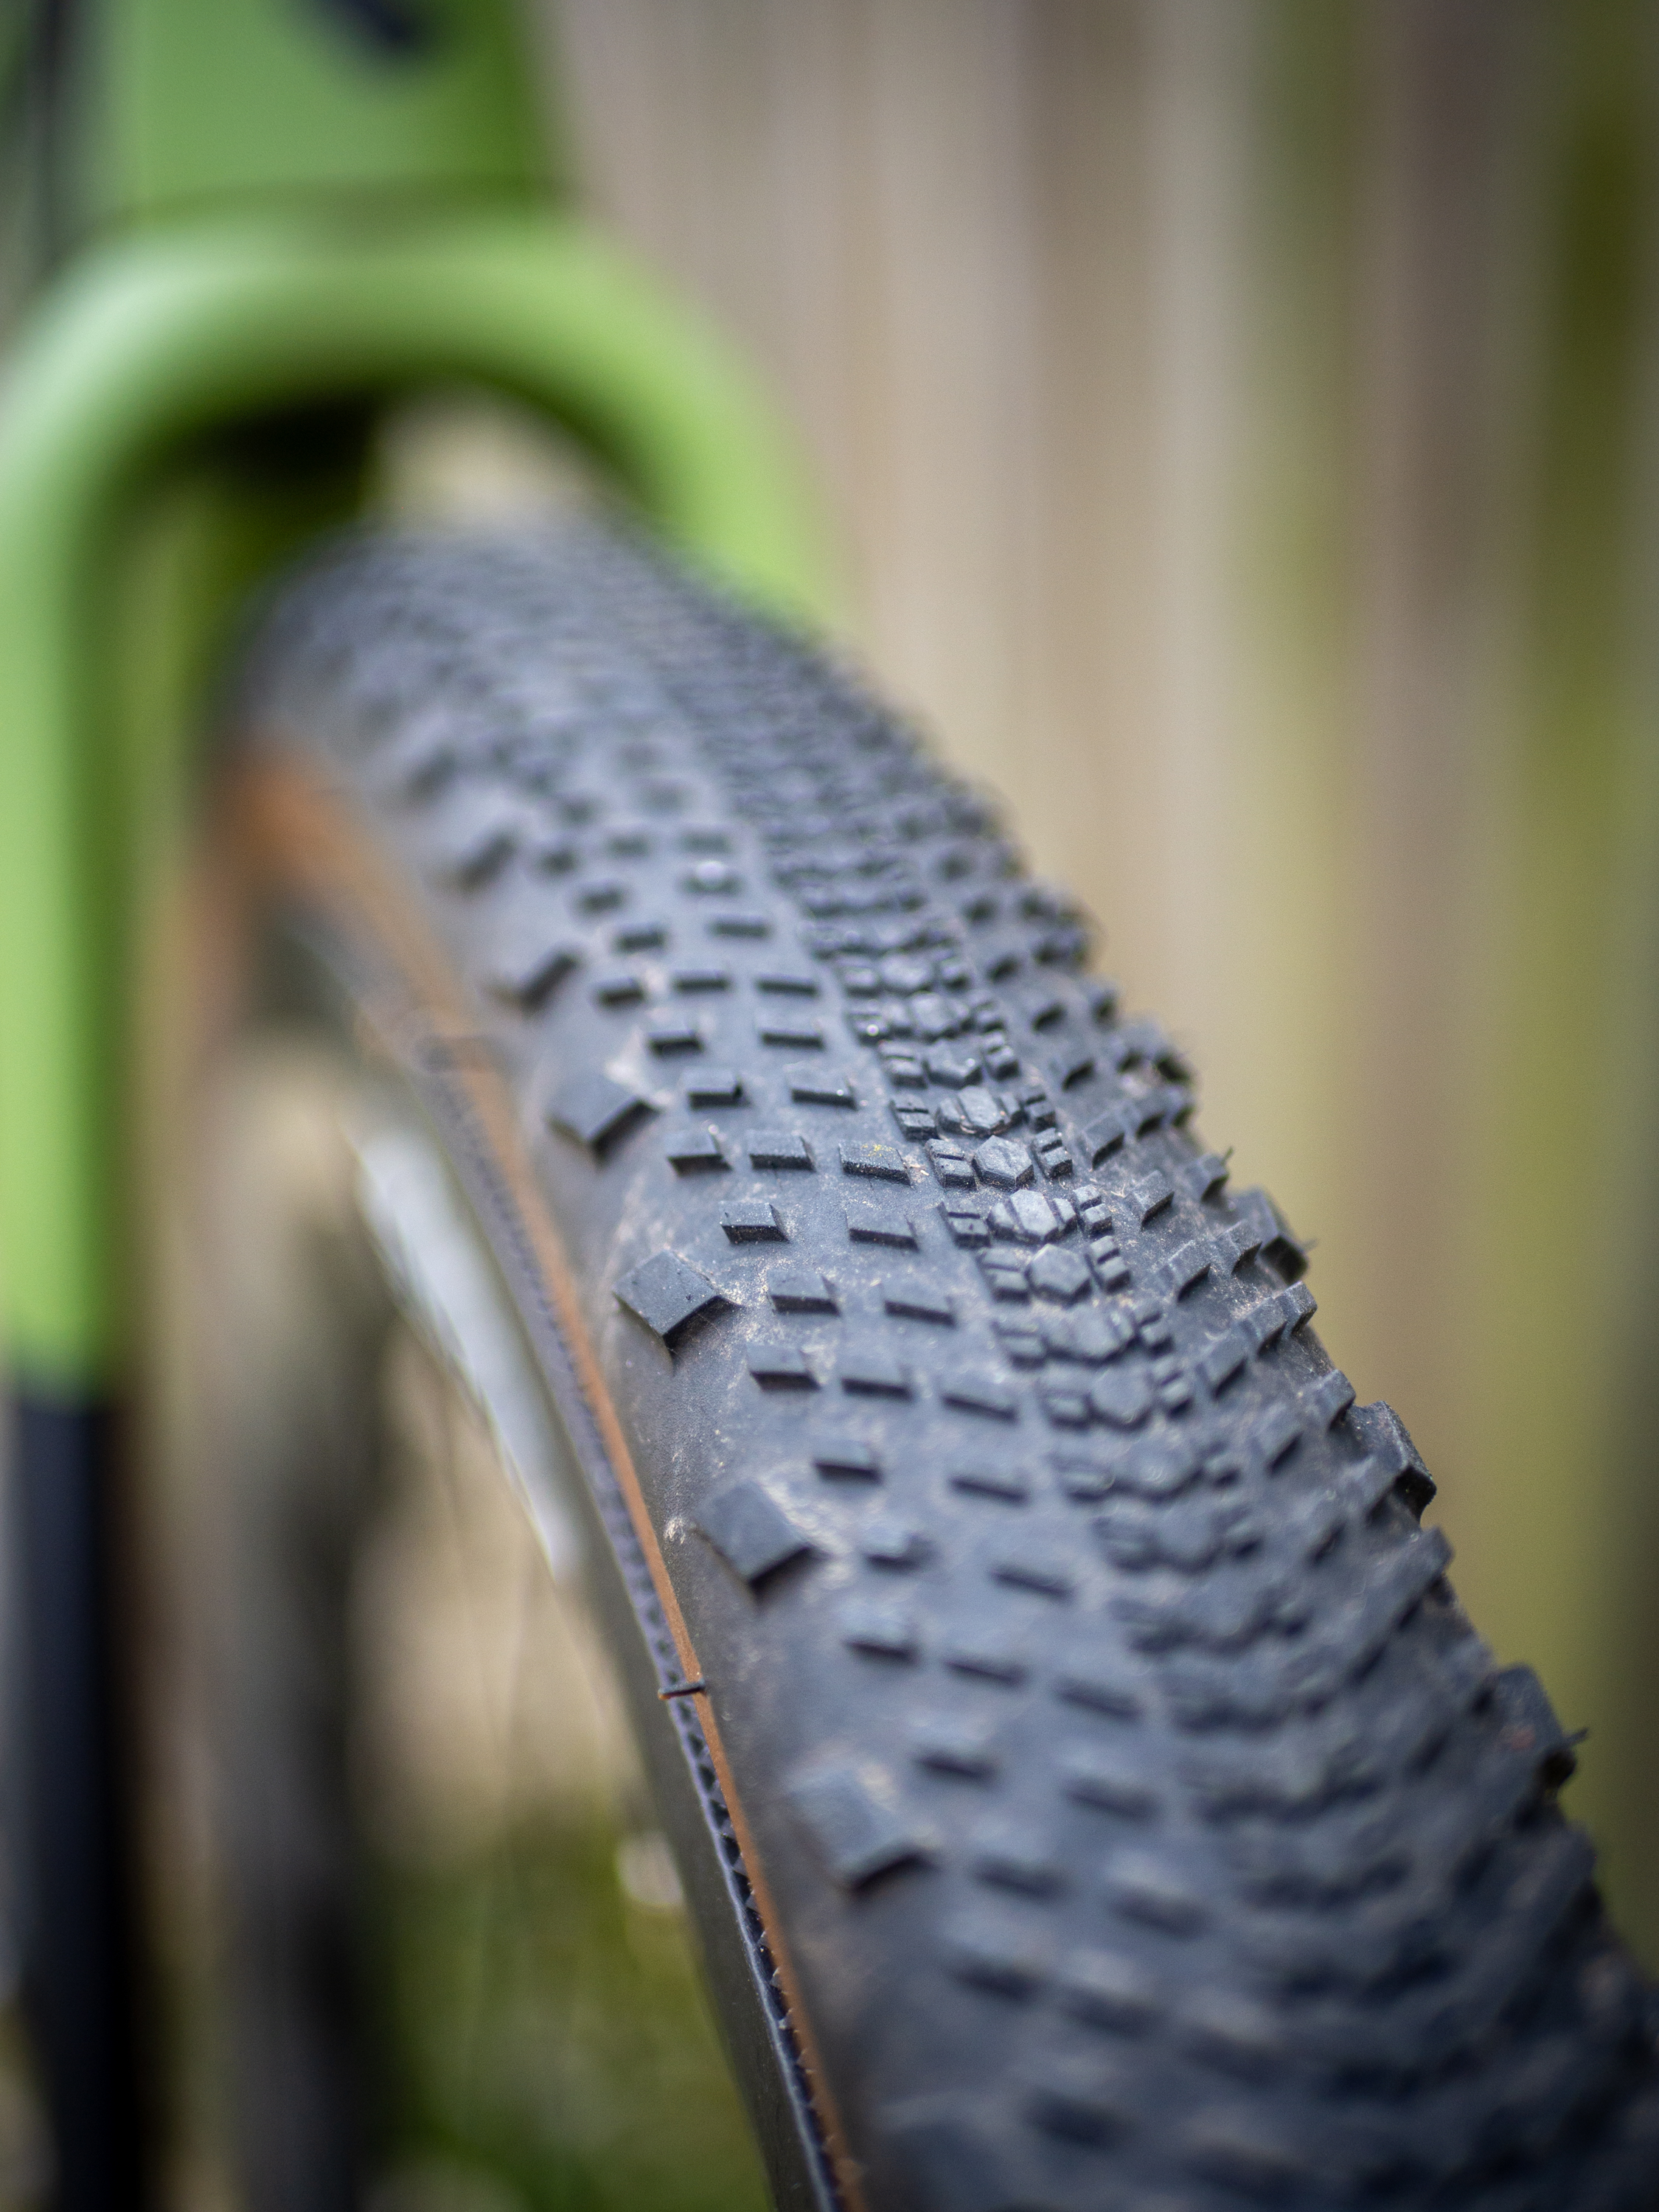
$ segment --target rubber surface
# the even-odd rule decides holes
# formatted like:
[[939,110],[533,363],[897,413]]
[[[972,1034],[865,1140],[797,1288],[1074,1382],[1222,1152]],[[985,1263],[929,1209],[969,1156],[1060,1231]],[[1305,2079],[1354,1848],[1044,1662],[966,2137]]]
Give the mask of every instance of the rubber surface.
[[1359,1406],[1313,1334],[1301,1246],[1263,1193],[1238,1192],[1192,1131],[1192,1077],[1165,1036],[1086,973],[1089,930],[1068,899],[1025,878],[997,819],[843,670],[679,577],[642,546],[592,530],[549,541],[374,540],[343,549],[289,589],[253,653],[239,717],[255,750],[318,765],[396,864],[474,1000],[480,1050],[500,1067],[586,1308],[587,1327],[708,1691],[678,1701],[692,1756],[703,1705],[733,1794],[726,1858],[746,1844],[779,2025],[767,2062],[815,2070],[817,2127],[845,2198],[889,2212],[1220,2212],[1224,2206],[1643,2209],[1659,2202],[1659,2073],[1643,1980],[1601,1917],[1589,1844],[1555,1807],[1572,1747],[1531,1673],[1497,1668],[1449,1589],[1445,1538],[1419,1522],[1433,1486],[1391,1410]]

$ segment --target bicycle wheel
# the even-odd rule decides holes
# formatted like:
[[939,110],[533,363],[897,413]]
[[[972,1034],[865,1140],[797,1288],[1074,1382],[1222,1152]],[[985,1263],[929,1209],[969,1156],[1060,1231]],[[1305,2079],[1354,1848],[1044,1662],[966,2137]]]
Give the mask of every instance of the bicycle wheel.
[[1191,1134],[1192,1077],[1165,1036],[1087,975],[1088,929],[1066,897],[1024,878],[995,818],[830,659],[723,601],[625,535],[588,528],[542,539],[369,538],[339,548],[288,588],[265,619],[239,689],[225,810],[249,875],[295,906],[426,1113],[489,1246],[568,1439],[590,1574],[697,1922],[732,2054],[780,2203],[989,2212],[1364,2205],[1643,2208],[1659,2197],[1659,2074],[1643,1979],[1601,1915],[1589,1844],[1556,1808],[1573,1751],[1531,1672],[1497,1668],[1448,1588],[1446,1540],[1419,1520],[1433,1486],[1398,1418],[1355,1398],[1313,1335],[1302,1248],[1263,1192],[1231,1193],[1224,1161]]

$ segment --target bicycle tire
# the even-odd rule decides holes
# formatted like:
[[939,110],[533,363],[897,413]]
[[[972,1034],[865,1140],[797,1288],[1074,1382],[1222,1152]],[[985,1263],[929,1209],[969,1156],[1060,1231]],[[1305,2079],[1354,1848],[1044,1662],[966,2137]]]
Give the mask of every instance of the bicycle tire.
[[1659,2202],[1659,2081],[1650,1996],[1601,1909],[1589,1844],[1557,1807],[1572,1745],[1530,1670],[1498,1668],[1450,1593],[1445,1537],[1419,1520],[1434,1486],[1390,1409],[1360,1406],[1312,1332],[1303,1249],[1264,1193],[1229,1194],[1225,1164],[1191,1134],[1192,1073],[1155,1023],[1124,1018],[1073,902],[1025,878],[994,814],[827,653],[725,600],[633,535],[588,526],[543,538],[365,537],[327,551],[267,611],[235,690],[226,806],[248,874],[297,906],[424,1105],[512,1293],[583,1474],[610,1632],[702,1938],[717,2004],[779,2203],[943,2212],[1209,2212],[1256,2204],[1638,2209]]

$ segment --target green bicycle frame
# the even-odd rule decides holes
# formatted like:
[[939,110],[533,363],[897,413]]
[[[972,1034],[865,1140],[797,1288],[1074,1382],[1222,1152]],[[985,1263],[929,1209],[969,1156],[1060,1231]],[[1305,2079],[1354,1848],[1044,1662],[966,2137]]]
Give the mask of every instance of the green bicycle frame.
[[[810,618],[827,605],[818,528],[784,437],[726,352],[569,210],[538,128],[528,67],[505,0],[90,0],[56,51],[34,198],[46,214],[55,264],[22,321],[0,389],[0,1284],[34,1725],[30,1814],[37,1909],[32,1964],[64,2212],[143,2203],[145,2157],[117,1655],[108,1590],[120,1462],[118,1414],[135,1358],[131,1286],[133,950],[154,824],[178,808],[212,650],[248,585],[322,521],[347,518],[358,495],[363,434],[375,410],[413,387],[460,381],[517,394],[574,434],[658,526],[756,600]],[[161,518],[187,507],[198,490],[197,553],[155,585]],[[133,711],[145,661],[172,671],[164,712]],[[131,605],[161,608],[162,649],[134,650]]]
[[431,50],[367,57],[344,35],[354,11],[279,0],[113,0],[87,104],[85,180],[75,214],[87,240],[46,288],[16,343],[0,400],[0,1291],[14,1370],[60,1390],[106,1383],[120,1365],[122,1291],[118,1270],[122,836],[146,810],[114,773],[107,598],[118,532],[169,470],[210,435],[327,402],[380,402],[411,386],[463,379],[530,399],[588,444],[659,526],[754,597],[805,616],[825,605],[817,532],[785,442],[735,362],[635,268],[558,204],[534,149],[524,84],[500,0],[471,0],[433,20]]

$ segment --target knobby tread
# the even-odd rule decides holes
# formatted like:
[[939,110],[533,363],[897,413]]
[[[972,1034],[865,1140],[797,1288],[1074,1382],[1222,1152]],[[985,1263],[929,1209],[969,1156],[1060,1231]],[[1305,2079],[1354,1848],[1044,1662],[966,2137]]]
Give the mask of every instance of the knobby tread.
[[1239,1191],[1194,1133],[1192,1073],[1167,1036],[1089,972],[1090,926],[1069,898],[1027,878],[998,817],[830,656],[723,602],[638,541],[592,527],[533,540],[369,538],[337,550],[290,586],[263,626],[240,708],[252,744],[303,750],[392,852],[476,1000],[479,1036],[508,1078],[675,1583],[817,2051],[872,2206],[941,2212],[1221,2212],[1221,2207],[1647,2208],[1659,2201],[1659,2095],[1650,2001],[1599,1907],[1589,1850],[1555,1805],[1572,1748],[1534,1676],[1496,1666],[1450,1593],[1445,1539],[1419,1520],[1433,1484],[1389,1408],[1360,1406],[1316,1340],[1303,1248],[1264,1193]]

